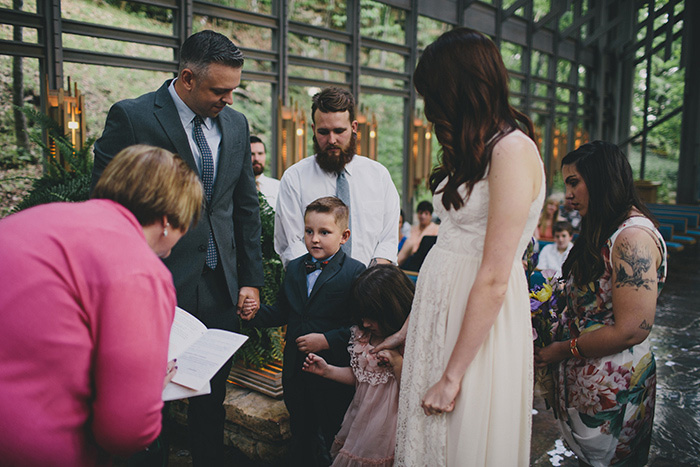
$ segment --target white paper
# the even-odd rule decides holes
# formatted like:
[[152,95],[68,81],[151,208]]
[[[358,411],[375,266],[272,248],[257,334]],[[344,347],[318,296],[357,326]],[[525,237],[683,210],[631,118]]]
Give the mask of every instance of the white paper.
[[247,336],[227,331],[216,329],[209,329],[186,350],[176,358],[178,369],[172,381],[191,389],[198,390],[202,388],[216,373],[223,365],[243,344],[247,340]]
[[210,385],[208,381],[205,387],[197,391],[190,389],[175,383],[170,382],[166,387],[163,392],[163,401],[169,401],[183,399],[196,396],[208,394],[211,392]]
[[174,319],[172,326],[169,340],[168,361],[178,357],[189,347],[207,331],[206,326],[200,321],[192,315],[180,307],[176,307]]
[[209,329],[196,318],[181,308],[177,307],[173,324],[171,329],[168,356],[169,361],[176,358],[178,368],[174,378],[166,387],[163,393],[163,400],[172,400],[210,393],[209,381],[223,365],[245,342],[248,337],[244,335],[219,329]]

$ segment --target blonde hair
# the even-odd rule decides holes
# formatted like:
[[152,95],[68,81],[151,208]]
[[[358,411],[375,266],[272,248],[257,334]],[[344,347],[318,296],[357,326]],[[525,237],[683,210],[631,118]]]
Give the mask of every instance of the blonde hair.
[[333,214],[337,225],[343,230],[348,229],[349,223],[349,208],[338,198],[334,196],[329,196],[325,197],[322,197],[315,200],[308,205],[305,210],[304,217],[310,212],[329,213]]
[[106,167],[92,193],[92,198],[110,199],[120,204],[132,212],[142,226],[150,225],[166,216],[173,228],[185,230],[200,219],[203,201],[203,188],[197,175],[181,158],[162,148],[144,145],[134,145],[121,150]]
[[[560,202],[558,196],[552,195],[547,198],[541,211],[540,217],[538,223],[538,230],[542,233],[546,228],[550,221],[551,221],[552,230],[554,228],[554,224],[559,221],[559,209]],[[555,204],[557,208],[551,217],[548,217],[547,208],[549,204]]]

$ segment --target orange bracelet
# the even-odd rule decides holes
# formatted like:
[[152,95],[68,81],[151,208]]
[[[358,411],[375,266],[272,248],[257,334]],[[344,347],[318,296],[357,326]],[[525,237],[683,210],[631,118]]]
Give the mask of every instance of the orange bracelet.
[[577,344],[578,338],[574,338],[569,341],[570,346],[570,351],[573,356],[577,358],[583,358],[578,348]]

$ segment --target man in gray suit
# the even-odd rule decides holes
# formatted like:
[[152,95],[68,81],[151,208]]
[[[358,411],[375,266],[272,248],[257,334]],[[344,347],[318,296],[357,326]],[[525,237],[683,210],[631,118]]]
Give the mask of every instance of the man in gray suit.
[[[172,274],[177,293],[178,305],[195,315],[209,327],[238,331],[238,313],[244,319],[251,319],[255,314],[244,315],[239,311],[245,298],[252,298],[259,304],[259,288],[264,285],[260,239],[261,231],[257,191],[251,161],[248,124],[244,115],[228,107],[232,102],[232,93],[240,83],[243,60],[242,52],[226,37],[212,31],[202,31],[189,37],[182,45],[178,77],[165,83],[156,91],[134,99],[119,102],[110,109],[102,136],[95,144],[95,162],[93,176],[93,186],[108,163],[122,148],[135,144],[147,144],[164,148],[178,154],[200,175],[205,190],[206,206],[199,223],[188,231],[165,261]],[[226,381],[231,365],[230,360],[211,380],[211,394],[189,399],[188,419],[194,465],[220,465],[223,461],[223,431],[225,415],[223,405]]]

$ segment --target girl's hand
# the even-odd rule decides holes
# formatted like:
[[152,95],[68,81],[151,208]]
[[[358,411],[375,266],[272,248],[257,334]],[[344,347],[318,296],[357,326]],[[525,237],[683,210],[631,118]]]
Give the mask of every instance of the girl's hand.
[[302,370],[319,376],[326,377],[328,370],[328,365],[326,361],[321,357],[313,353],[307,354],[307,356],[302,366]]
[[455,399],[460,390],[461,382],[450,382],[443,376],[435,385],[431,387],[421,401],[421,405],[426,416],[435,415],[453,411],[455,406]]
[[177,370],[176,361],[176,359],[169,361],[166,368],[166,373],[163,385],[163,390],[169,384],[175,375]]
[[534,358],[535,366],[542,368],[552,364],[556,364],[563,360],[572,356],[569,347],[569,341],[558,341],[560,342],[555,342],[543,348],[534,348]]
[[397,350],[391,349],[380,350],[377,354],[377,358],[381,365],[389,365],[393,368],[402,362],[403,358],[401,354]]

